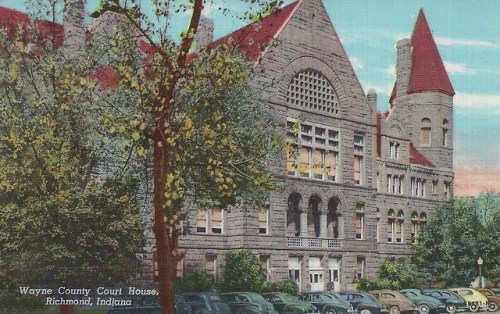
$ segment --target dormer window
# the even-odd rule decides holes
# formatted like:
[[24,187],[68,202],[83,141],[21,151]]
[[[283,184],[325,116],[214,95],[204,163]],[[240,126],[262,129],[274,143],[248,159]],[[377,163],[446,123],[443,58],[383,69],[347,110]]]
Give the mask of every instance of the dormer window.
[[399,159],[399,152],[400,144],[394,141],[390,141],[389,146],[389,158],[394,159]]

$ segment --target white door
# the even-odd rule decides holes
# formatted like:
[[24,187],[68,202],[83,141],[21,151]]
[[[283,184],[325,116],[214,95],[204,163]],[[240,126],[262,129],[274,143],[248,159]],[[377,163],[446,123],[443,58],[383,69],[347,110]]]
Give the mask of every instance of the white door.
[[294,280],[298,287],[300,292],[302,291],[301,284],[301,275],[302,259],[299,257],[289,257],[288,261],[289,277],[293,280]]
[[336,291],[340,291],[340,258],[330,258],[329,261],[329,266],[330,284],[327,286],[331,287],[331,290]]
[[311,291],[322,291],[325,289],[324,270],[321,265],[321,257],[310,257],[309,260],[309,282],[311,286]]

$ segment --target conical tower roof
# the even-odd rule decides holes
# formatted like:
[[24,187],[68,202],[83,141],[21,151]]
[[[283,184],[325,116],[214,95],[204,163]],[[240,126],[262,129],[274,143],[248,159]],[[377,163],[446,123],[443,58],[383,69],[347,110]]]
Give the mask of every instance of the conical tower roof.
[[455,92],[450,81],[443,63],[433,37],[422,8],[420,11],[414,28],[411,40],[412,49],[412,67],[408,89],[408,93],[422,92],[427,91],[438,91],[446,93],[453,96]]

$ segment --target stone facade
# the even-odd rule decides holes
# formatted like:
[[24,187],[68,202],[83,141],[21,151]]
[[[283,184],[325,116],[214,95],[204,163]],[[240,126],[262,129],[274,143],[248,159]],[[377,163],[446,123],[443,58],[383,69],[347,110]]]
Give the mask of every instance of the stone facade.
[[[246,248],[258,255],[270,281],[293,277],[302,291],[351,288],[355,279],[361,277],[374,278],[381,262],[386,259],[407,263],[412,253],[419,229],[431,216],[439,203],[452,197],[453,91],[429,88],[416,92],[409,92],[408,86],[412,83],[412,57],[412,42],[408,39],[398,42],[397,78],[389,112],[376,113],[376,94],[372,91],[365,94],[326,12],[321,0],[303,0],[286,7],[291,12],[284,20],[271,45],[264,52],[256,64],[254,83],[259,86],[273,86],[265,90],[264,98],[268,106],[281,117],[294,151],[285,156],[278,175],[287,182],[286,190],[272,193],[269,207],[266,212],[243,207],[229,212],[210,209],[191,216],[185,227],[190,231],[180,239],[180,248],[185,254],[178,267],[186,270],[202,266],[220,277],[224,263],[224,254],[229,250]],[[263,20],[261,27],[267,27]]]

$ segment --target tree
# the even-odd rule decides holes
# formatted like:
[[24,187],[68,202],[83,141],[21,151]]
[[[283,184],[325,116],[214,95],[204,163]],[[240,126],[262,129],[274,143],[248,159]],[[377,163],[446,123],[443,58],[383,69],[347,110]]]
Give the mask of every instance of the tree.
[[239,291],[262,292],[265,286],[266,281],[265,280],[262,267],[257,256],[248,250],[240,250],[236,251],[231,251],[226,254],[225,259],[225,264],[223,274],[223,281],[220,289],[224,292]]
[[[209,46],[193,52],[194,38],[199,26],[202,10],[209,1],[199,0],[190,1],[187,5],[165,0],[153,2],[155,17],[151,19],[130,1],[108,0],[102,2],[102,7],[115,12],[124,18],[133,32],[119,34],[110,41],[115,45],[107,65],[117,74],[117,84],[121,87],[119,96],[122,100],[125,94],[135,101],[120,102],[120,108],[109,106],[104,109],[101,120],[112,130],[122,129],[138,153],[152,163],[154,230],[158,260],[159,284],[162,313],[173,313],[173,288],[177,258],[177,248],[180,231],[179,223],[185,216],[186,202],[203,206],[224,206],[241,203],[259,206],[265,205],[269,190],[280,188],[268,167],[282,152],[283,142],[276,132],[277,122],[261,103],[256,90],[251,87],[252,67],[238,52],[236,43],[215,47]],[[172,41],[168,22],[171,13],[181,11],[190,15],[186,30],[180,36],[180,42]],[[257,20],[265,13],[274,10],[281,1],[250,1],[242,0],[260,8],[256,13],[246,13],[246,17]],[[128,88],[128,94],[122,90]]]
[[406,288],[413,287],[416,279],[416,275],[414,271],[406,266],[402,264],[385,260],[380,266],[378,274],[378,278],[375,280],[371,280],[367,278],[362,278],[358,283],[359,289],[366,291],[378,289],[387,289],[398,290]]
[[[16,306],[7,290],[15,289],[19,298],[19,286],[54,288],[63,285],[67,287],[94,287],[98,285],[112,286],[135,276],[140,268],[140,261],[136,255],[143,248],[142,229],[135,192],[136,180],[127,174],[124,168],[114,171],[110,165],[120,156],[121,148],[108,145],[105,151],[101,149],[106,139],[99,132],[100,127],[92,110],[99,102],[85,102],[85,89],[90,82],[86,79],[88,70],[92,63],[85,59],[69,60],[59,51],[54,51],[51,46],[21,38],[2,38],[0,57],[0,279],[2,291],[0,295],[3,307]],[[72,310],[62,306],[61,312]]]
[[213,275],[209,273],[203,268],[198,268],[193,271],[189,271],[184,274],[182,278],[177,279],[175,286],[176,293],[193,292],[204,292],[211,291],[215,290],[215,279]]
[[484,275],[488,275],[495,281],[498,277],[498,260],[493,252],[498,252],[499,246],[498,229],[495,224],[498,220],[498,195],[490,193],[484,193],[475,198],[471,197],[458,198],[437,208],[436,213],[430,222],[424,226],[419,236],[416,254],[414,260],[418,270],[431,283],[437,281],[443,281],[449,284],[467,285],[477,277],[478,273],[477,259],[481,257],[488,262]]

